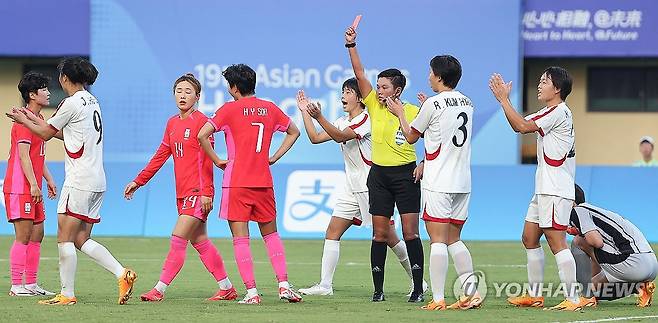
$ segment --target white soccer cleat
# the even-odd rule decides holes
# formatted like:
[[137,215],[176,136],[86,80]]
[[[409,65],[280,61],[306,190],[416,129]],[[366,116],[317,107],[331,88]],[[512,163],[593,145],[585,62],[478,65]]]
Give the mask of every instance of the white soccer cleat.
[[25,288],[33,293],[34,296],[53,296],[56,294],[55,293],[44,289],[37,284],[32,284],[34,285],[25,285]]
[[238,304],[255,305],[257,305],[261,303],[261,297],[257,294],[254,296],[245,295],[245,296],[242,301],[238,301]]
[[302,297],[291,289],[291,288],[280,287],[279,290],[279,298],[282,300],[286,300],[291,303],[297,303],[302,301]]
[[[423,280],[423,285],[422,283],[423,289],[423,295],[429,288],[429,286],[425,280]],[[407,297],[411,297],[411,295],[413,292],[413,280],[412,280],[409,291],[407,295]]]
[[333,295],[333,291],[332,287],[327,288],[322,286],[319,283],[307,288],[300,289],[298,290],[301,294],[306,295],[314,295],[325,296],[329,296]]
[[19,286],[12,286],[9,292],[9,296],[21,297],[34,296],[36,295],[32,291],[27,289],[22,285]]

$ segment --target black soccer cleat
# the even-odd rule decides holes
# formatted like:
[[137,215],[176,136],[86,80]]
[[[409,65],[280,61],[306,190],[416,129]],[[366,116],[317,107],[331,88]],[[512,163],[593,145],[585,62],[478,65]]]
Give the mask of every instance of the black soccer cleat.
[[424,298],[423,293],[412,293],[409,299],[408,298],[408,302],[413,303],[424,303]]
[[385,301],[385,297],[383,292],[375,292],[373,293],[372,302],[380,302]]

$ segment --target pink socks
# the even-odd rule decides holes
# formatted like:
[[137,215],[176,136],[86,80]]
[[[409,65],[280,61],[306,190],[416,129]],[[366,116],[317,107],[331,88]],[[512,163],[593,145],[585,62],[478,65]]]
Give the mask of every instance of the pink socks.
[[250,242],[249,237],[234,237],[233,239],[234,253],[239,272],[244,284],[247,289],[251,289],[256,287],[254,275],[254,267],[253,260],[250,248]]
[[268,254],[274,271],[278,282],[288,281],[286,263],[285,252],[283,244],[277,231],[263,237]]
[[198,252],[201,260],[207,269],[212,275],[218,281],[225,279],[227,275],[222,258],[218,251],[214,245],[210,240],[205,240],[205,241],[198,243],[192,245]]
[[187,244],[188,241],[179,237],[172,235],[171,240],[170,249],[166,259],[164,263],[162,272],[160,277],[160,281],[168,285],[171,283],[171,282],[179,272],[183,266],[185,261]]

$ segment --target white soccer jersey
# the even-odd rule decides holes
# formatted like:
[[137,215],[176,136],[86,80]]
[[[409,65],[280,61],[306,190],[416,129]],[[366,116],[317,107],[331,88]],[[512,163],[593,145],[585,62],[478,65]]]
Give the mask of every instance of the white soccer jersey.
[[550,107],[545,107],[537,112],[526,117],[526,120],[534,120],[540,129],[537,133],[537,166],[535,182],[535,193],[539,194],[559,196],[567,199],[574,200],[574,183],[576,162],[575,157],[575,135],[572,114],[568,106],[563,102],[556,106]]
[[595,249],[595,253],[600,263],[617,263],[625,258],[625,256],[636,253],[649,253],[653,251],[647,240],[638,228],[629,221],[618,214],[608,210],[585,203],[576,206],[572,212],[570,222],[580,230],[581,234],[596,230],[600,233],[603,239],[603,247],[600,249]]
[[63,131],[64,144],[66,153],[65,162],[65,180],[63,186],[69,186],[83,191],[102,192],[106,191],[106,182],[103,164],[103,127],[100,108],[96,98],[86,90],[81,90],[64,100],[53,116],[47,122],[53,129]]
[[427,99],[423,104],[418,115],[410,125],[413,129],[423,135],[425,149],[424,172],[421,187],[431,191],[449,193],[471,193],[471,173],[470,169],[473,110],[473,106],[470,99],[458,91],[445,91]]
[[371,152],[372,148],[371,141],[371,126],[368,113],[364,110],[362,113],[350,120],[349,121],[348,116],[344,116],[336,120],[334,124],[338,129],[343,130],[349,127],[357,134],[357,138],[340,144],[345,163],[345,168],[347,179],[347,189],[352,192],[364,192],[368,191],[366,184],[369,171],[372,164]]

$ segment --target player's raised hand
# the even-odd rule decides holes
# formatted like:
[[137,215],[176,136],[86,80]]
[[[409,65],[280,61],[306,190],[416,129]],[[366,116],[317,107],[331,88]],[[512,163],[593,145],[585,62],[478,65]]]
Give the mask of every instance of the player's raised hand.
[[131,200],[133,197],[134,192],[141,186],[139,185],[133,181],[129,182],[131,183],[128,183],[124,190],[124,196],[126,200]]
[[53,181],[47,181],[48,197],[50,199],[54,199],[57,195],[57,187],[55,182]]
[[414,169],[413,173],[414,183],[416,183],[420,181],[422,179],[424,171],[424,162],[422,162]]
[[213,207],[212,198],[205,196],[201,196],[201,206],[203,214],[205,215],[209,214]]
[[356,40],[357,34],[355,29],[351,26],[349,27],[348,27],[345,33],[345,40],[346,44],[351,44],[356,42]]
[[307,111],[312,118],[317,119],[322,116],[321,111],[321,105],[318,101],[317,103],[310,102],[307,106]]
[[421,106],[422,106],[427,99],[428,97],[425,93],[421,92],[420,91],[417,95],[417,97]]
[[391,113],[398,117],[404,113],[404,110],[402,102],[398,98],[394,99],[391,97],[387,97],[385,103],[386,101],[387,108]]
[[299,90],[296,96],[297,105],[300,111],[306,111],[309,101],[307,97],[306,98],[305,93],[303,90]]
[[28,121],[27,116],[22,112],[20,108],[12,107],[9,111],[4,114],[15,122],[21,124],[23,124]]
[[491,91],[495,97],[500,103],[508,99],[511,91],[512,85],[512,81],[506,83],[500,74],[494,73],[491,77],[489,81],[489,87]]

